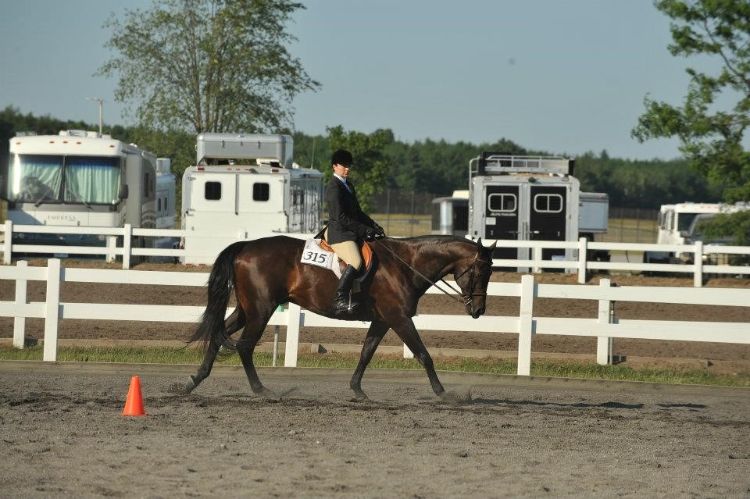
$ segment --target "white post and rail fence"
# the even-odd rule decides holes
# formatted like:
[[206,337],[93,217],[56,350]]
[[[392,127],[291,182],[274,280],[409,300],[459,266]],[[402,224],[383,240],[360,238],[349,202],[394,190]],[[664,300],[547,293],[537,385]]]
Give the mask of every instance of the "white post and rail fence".
[[[488,289],[489,296],[519,297],[518,316],[486,315],[474,320],[467,315],[420,315],[413,317],[417,330],[468,331],[518,334],[518,375],[530,376],[532,338],[537,334],[597,337],[596,359],[599,364],[611,363],[611,339],[616,338],[714,342],[750,344],[750,322],[701,322],[618,319],[612,312],[614,302],[638,302],[692,304],[720,306],[750,307],[750,289],[724,288],[646,287],[613,287],[607,279],[602,279],[599,285],[559,284],[542,284],[535,282],[534,275],[522,275],[520,283],[490,283]],[[198,321],[205,307],[143,304],[61,303],[61,286],[66,282],[161,285],[168,286],[206,286],[208,273],[72,268],[62,267],[60,259],[49,259],[46,267],[29,266],[22,260],[15,265],[0,266],[0,280],[15,281],[15,300],[0,302],[0,316],[14,318],[13,344],[20,348],[24,347],[26,318],[44,318],[43,361],[57,361],[59,321],[66,319],[141,321],[191,323]],[[308,327],[368,328],[370,323],[357,321],[343,321],[322,317],[290,303],[285,309],[274,314],[268,324],[287,327],[284,366],[293,367],[297,364],[300,328]],[[539,298],[586,300],[598,301],[598,317],[582,318],[539,317],[534,314],[534,301]],[[26,285],[30,281],[46,281],[45,302],[28,302]],[[432,287],[427,293],[440,293]]]
[[[531,256],[529,260],[513,259],[493,259],[494,267],[529,268],[535,273],[547,269],[554,269],[577,274],[579,283],[585,283],[588,275],[598,272],[635,272],[693,274],[694,287],[701,287],[707,275],[740,276],[750,276],[750,265],[737,265],[710,263],[717,260],[729,261],[732,256],[750,257],[750,246],[705,245],[701,242],[689,245],[666,245],[639,243],[592,242],[582,238],[577,241],[535,241],[497,240],[497,248],[527,248]],[[14,225],[10,220],[0,225],[0,250],[3,254],[3,264],[11,264],[14,256],[20,254],[101,256],[110,261],[121,259],[123,269],[130,269],[133,257],[158,257],[176,259],[184,259],[190,250],[185,247],[174,247],[164,248],[144,246],[133,243],[139,241],[171,238],[175,241],[184,240],[194,235],[190,231],[174,229],[153,229],[133,228],[129,223],[122,228],[42,226],[38,225]],[[666,263],[648,263],[621,261],[588,261],[587,256],[590,251],[606,251],[612,254],[634,255],[649,252],[689,254],[693,263],[688,264]],[[70,235],[95,236],[101,240],[101,246],[86,246],[23,244],[14,241],[22,241],[21,237],[34,234]],[[569,259],[542,259],[544,249],[572,250],[573,257]],[[298,233],[285,235],[301,238],[306,236]],[[486,244],[495,242],[489,239]]]

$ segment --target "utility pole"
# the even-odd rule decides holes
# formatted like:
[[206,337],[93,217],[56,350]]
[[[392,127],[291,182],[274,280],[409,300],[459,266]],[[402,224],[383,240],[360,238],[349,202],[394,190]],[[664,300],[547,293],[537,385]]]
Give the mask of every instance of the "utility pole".
[[103,104],[104,100],[99,97],[88,97],[87,100],[94,101],[98,103],[99,118],[99,137],[101,137],[103,133]]

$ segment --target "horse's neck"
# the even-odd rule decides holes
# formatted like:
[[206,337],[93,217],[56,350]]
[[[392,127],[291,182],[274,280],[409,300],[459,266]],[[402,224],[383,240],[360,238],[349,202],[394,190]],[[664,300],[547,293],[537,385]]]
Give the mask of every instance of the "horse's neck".
[[434,281],[441,279],[447,274],[454,270],[455,264],[459,257],[447,248],[438,246],[431,246],[423,248],[418,258],[415,254],[415,260],[419,259],[423,263],[419,266],[423,269],[417,269],[427,277]]

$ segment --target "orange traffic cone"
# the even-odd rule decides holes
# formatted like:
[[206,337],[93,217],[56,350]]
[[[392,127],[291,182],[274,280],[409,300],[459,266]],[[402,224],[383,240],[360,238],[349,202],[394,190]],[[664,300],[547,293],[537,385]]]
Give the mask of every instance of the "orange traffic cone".
[[122,415],[125,416],[142,416],[146,415],[143,404],[140,381],[139,376],[132,376],[130,385]]

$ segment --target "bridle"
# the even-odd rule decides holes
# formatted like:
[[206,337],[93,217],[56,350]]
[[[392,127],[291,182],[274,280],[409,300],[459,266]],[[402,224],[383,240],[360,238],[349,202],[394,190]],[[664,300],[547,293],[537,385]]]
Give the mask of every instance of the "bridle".
[[[452,295],[441,287],[434,281],[425,276],[395,253],[391,248],[381,243],[380,246],[384,248],[388,251],[398,260],[420,277],[456,301],[466,306],[472,305],[474,296],[482,296],[486,299],[487,293],[485,289],[482,293],[474,292],[475,269],[476,263],[491,263],[486,260],[479,259],[481,249],[478,249],[473,261],[467,268],[455,277],[457,282],[464,274],[470,271],[469,278],[468,289],[472,292],[464,294],[461,290],[457,290],[450,284],[442,278],[439,280],[444,284],[457,296]],[[380,243],[380,239],[374,241]]]
[[[475,268],[477,263],[484,263],[490,265],[490,261],[479,259],[479,251],[472,262],[466,269],[456,276],[455,275],[456,282],[465,274],[470,271],[469,276],[468,288],[471,292],[466,294],[462,293],[460,295],[463,300],[465,306],[470,306],[473,302],[473,298],[476,296],[480,296],[486,299],[487,295],[486,289],[481,292],[474,292]],[[450,287],[454,292],[458,292],[442,279],[440,280]]]

